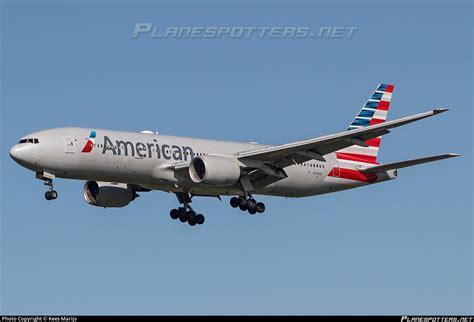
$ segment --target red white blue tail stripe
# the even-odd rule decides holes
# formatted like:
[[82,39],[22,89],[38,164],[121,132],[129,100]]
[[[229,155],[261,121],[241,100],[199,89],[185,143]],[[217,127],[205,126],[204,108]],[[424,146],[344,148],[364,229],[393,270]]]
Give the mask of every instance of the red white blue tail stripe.
[[[348,131],[367,126],[382,123],[386,121],[394,86],[390,84],[379,84],[376,90],[369,99],[349,126]],[[366,163],[377,164],[376,160],[381,141],[381,136],[367,141],[368,147],[355,146],[351,146],[338,151],[336,153],[338,159]]]

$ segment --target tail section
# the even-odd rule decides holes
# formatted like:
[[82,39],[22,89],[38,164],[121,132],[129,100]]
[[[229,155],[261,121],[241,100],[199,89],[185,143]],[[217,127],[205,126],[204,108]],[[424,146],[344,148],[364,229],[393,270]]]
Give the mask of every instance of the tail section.
[[[369,99],[354,119],[347,130],[349,131],[355,129],[385,122],[386,120],[394,87],[394,85],[388,84],[379,84],[376,90]],[[338,151],[336,153],[338,159],[373,164],[377,164],[377,156],[381,141],[381,136],[373,139],[366,141],[367,147],[356,145],[351,146]]]

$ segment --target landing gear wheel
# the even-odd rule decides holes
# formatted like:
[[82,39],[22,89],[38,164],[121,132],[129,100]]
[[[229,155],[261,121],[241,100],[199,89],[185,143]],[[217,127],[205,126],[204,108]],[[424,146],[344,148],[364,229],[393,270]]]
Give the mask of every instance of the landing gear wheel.
[[257,212],[258,211],[254,208],[252,209],[248,209],[249,214],[251,215],[255,215]]
[[197,224],[196,219],[196,217],[192,217],[194,218],[189,218],[188,220],[188,224],[191,226],[195,226]]
[[195,218],[195,220],[197,224],[201,225],[205,222],[205,218],[204,215],[200,214],[198,214]]
[[54,190],[50,190],[46,192],[45,195],[46,200],[53,200],[57,199],[58,195],[58,193]]
[[[204,223],[205,219],[202,214],[197,214],[190,205],[193,195],[186,192],[179,192],[175,193],[177,197],[179,202],[182,206],[176,209],[171,209],[170,214],[171,218],[176,219],[184,223],[187,222],[190,226],[194,226],[198,224],[200,225]],[[238,204],[240,204],[241,200],[237,198]]]
[[179,213],[177,209],[172,209],[170,212],[170,217],[174,220],[178,219],[179,217]]
[[248,199],[246,204],[247,208],[249,211],[250,212],[251,210],[254,211],[256,206],[256,201],[252,199]]
[[53,200],[57,199],[58,195],[57,191],[53,190],[50,191],[51,197],[52,201]]
[[246,204],[244,204],[240,203],[239,205],[239,209],[242,211],[246,211],[248,209]]
[[179,220],[184,223],[184,222],[188,221],[189,217],[188,214],[184,208],[180,208],[178,209],[179,215]]
[[236,208],[238,207],[240,203],[240,199],[236,197],[232,197],[230,200],[230,204],[232,208]]
[[247,199],[245,197],[241,197],[237,199],[239,199],[239,207],[246,207],[247,203]]
[[260,202],[257,203],[255,208],[258,213],[263,213],[265,211],[265,207],[264,203]]

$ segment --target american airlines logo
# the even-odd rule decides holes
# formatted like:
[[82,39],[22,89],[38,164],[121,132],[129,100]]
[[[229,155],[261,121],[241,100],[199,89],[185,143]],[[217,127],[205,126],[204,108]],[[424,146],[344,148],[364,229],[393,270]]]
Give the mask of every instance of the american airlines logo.
[[157,140],[153,138],[153,142],[135,142],[120,140],[113,140],[107,136],[104,136],[104,140],[102,154],[111,153],[114,155],[123,156],[129,156],[141,158],[152,158],[168,160],[185,161],[190,160],[194,157],[194,152],[191,147],[166,144],[159,144]]
[[87,153],[91,152],[94,146],[96,135],[96,131],[94,130],[92,130],[88,139],[83,149],[82,150],[83,153]]

